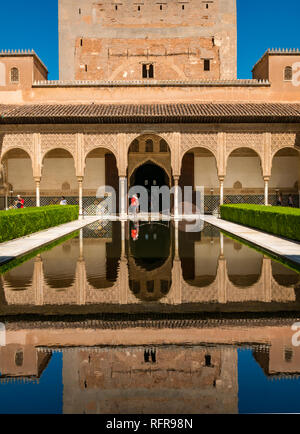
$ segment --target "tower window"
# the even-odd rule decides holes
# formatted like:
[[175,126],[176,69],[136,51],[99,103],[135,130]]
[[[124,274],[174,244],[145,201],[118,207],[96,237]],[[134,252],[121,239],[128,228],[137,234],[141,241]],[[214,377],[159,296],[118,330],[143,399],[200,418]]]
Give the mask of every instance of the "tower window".
[[287,81],[292,81],[293,75],[293,71],[291,66],[287,66],[286,68],[285,66],[284,73],[284,80]]
[[139,5],[138,6],[138,11],[142,10],[141,9]]
[[210,59],[204,59],[204,71],[210,71]]
[[81,8],[79,8],[79,15],[81,15]]
[[88,70],[88,66],[86,64],[85,66],[85,72],[89,71]]
[[118,8],[118,5],[115,5],[115,9],[117,12]]
[[207,354],[206,356],[205,354],[205,366],[208,367],[212,366],[211,363],[211,355]]
[[142,67],[142,77],[145,79],[150,78],[154,78],[154,65],[152,64],[143,64]]
[[14,67],[14,68],[11,69],[10,77],[11,79],[11,83],[18,83],[19,81],[19,69]]

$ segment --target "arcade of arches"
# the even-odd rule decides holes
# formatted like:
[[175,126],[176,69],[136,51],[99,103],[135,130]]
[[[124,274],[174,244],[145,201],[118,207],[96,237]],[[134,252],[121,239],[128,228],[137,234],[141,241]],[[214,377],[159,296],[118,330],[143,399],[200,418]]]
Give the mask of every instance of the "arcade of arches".
[[[50,131],[50,127],[43,126],[43,131],[38,133],[36,127],[31,131],[11,126],[0,137],[1,164],[0,181],[1,208],[8,207],[18,193],[24,197],[26,206],[37,206],[59,202],[62,195],[67,198],[68,203],[79,203],[81,212],[94,213],[101,204],[102,198],[96,198],[96,192],[101,185],[112,186],[122,198],[129,187],[139,184],[149,189],[151,185],[175,187],[192,186],[195,193],[203,185],[205,193],[205,213],[215,213],[220,203],[256,203],[275,204],[277,194],[282,193],[285,202],[289,194],[293,194],[295,205],[299,206],[299,179],[300,175],[299,154],[299,133],[296,128],[292,131],[283,125],[261,126],[254,131],[249,125],[241,127],[233,126],[220,127],[216,126],[210,131],[201,126],[161,127],[159,132],[151,131],[146,133],[141,130],[135,132],[123,125],[117,128],[106,126],[85,128],[85,132],[76,131],[75,127],[60,126],[60,131],[56,132]],[[126,215],[126,204],[125,200],[119,205],[117,200],[117,212]]]

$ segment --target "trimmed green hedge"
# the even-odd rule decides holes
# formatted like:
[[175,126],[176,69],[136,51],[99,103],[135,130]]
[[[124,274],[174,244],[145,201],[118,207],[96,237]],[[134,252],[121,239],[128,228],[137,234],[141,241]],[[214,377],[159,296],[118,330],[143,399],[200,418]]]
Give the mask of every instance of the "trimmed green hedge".
[[241,204],[239,205],[222,205],[220,208],[221,218],[225,220],[237,223],[264,231],[273,234],[300,241],[300,209],[296,208],[282,207],[277,207],[258,205]]
[[72,221],[77,219],[79,214],[79,207],[70,205],[60,206],[62,205],[52,205],[54,206],[49,206],[34,208],[15,209],[6,211],[0,211],[0,242],[2,242],[25,236],[29,234]]

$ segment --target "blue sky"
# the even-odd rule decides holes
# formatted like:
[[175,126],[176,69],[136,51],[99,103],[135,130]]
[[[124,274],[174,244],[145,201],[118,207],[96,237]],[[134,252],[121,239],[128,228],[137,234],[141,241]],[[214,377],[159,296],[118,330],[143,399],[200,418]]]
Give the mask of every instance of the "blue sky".
[[[238,12],[238,78],[251,78],[251,69],[267,48],[300,48],[300,36],[299,27],[300,5],[299,0],[291,0],[286,3],[281,0],[237,0]],[[12,2],[1,2],[0,12],[1,16],[0,41],[0,49],[8,49],[31,48],[36,51],[48,68],[49,72],[49,79],[58,79],[58,35],[57,0],[44,3],[39,0],[16,0]],[[78,5],[85,0],[77,0]]]

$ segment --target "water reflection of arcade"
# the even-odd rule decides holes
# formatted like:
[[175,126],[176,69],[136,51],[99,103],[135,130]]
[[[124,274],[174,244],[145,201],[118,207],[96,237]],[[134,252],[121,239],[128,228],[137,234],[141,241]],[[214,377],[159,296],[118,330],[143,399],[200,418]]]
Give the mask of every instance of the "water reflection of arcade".
[[171,229],[161,226],[159,232],[156,224],[141,226],[138,241],[130,240],[130,227],[123,223],[122,227],[115,225],[107,236],[100,238],[93,238],[89,235],[83,239],[84,234],[41,254],[0,277],[0,312],[8,313],[18,310],[18,306],[26,307],[35,306],[35,312],[47,309],[47,305],[57,306],[57,312],[75,311],[79,311],[81,306],[103,305],[112,312],[117,309],[129,312],[132,305],[142,308],[145,303],[157,301],[156,308],[167,305],[173,309],[191,308],[198,311],[216,310],[221,303],[224,310],[246,311],[250,309],[261,310],[299,309],[299,275],[253,250],[243,245],[234,242],[207,226],[201,234],[182,235],[178,228]]

